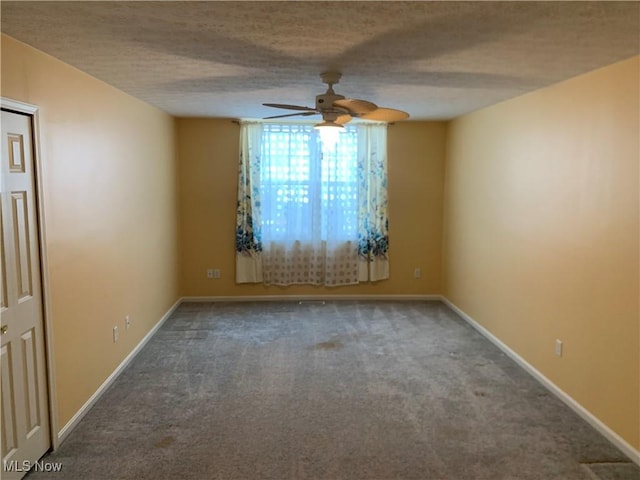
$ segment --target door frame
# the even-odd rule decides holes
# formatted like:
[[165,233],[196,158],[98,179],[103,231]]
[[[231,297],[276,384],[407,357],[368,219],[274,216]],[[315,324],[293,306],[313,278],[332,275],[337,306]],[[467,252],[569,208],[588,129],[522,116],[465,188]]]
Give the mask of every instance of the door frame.
[[47,258],[45,218],[44,167],[40,145],[39,107],[34,105],[0,96],[0,108],[29,116],[31,120],[33,152],[34,191],[35,197],[38,246],[40,259],[40,274],[44,339],[47,388],[48,398],[48,412],[50,431],[50,443],[53,450],[57,449],[59,445],[57,417],[57,402],[56,392],[53,332],[49,271]]

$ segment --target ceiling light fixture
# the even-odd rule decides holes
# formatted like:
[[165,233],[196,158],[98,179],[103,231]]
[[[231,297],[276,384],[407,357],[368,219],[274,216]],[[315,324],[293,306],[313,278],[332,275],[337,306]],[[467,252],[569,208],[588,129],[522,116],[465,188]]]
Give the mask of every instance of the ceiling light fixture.
[[339,138],[340,132],[344,130],[343,126],[331,120],[325,120],[318,124],[314,125],[314,128],[317,129],[320,136],[321,141],[324,147],[328,149],[333,149],[337,143]]

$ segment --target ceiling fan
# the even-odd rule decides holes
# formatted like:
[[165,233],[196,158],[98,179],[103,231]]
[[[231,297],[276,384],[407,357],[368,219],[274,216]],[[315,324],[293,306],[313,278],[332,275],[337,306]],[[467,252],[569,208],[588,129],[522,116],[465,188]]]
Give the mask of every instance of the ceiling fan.
[[265,106],[298,111],[298,113],[291,113],[266,117],[265,119],[283,118],[287,117],[300,116],[322,115],[322,122],[315,127],[339,127],[355,118],[386,122],[393,122],[409,118],[409,113],[396,109],[379,107],[374,103],[364,100],[346,98],[342,95],[336,94],[332,86],[337,84],[342,76],[340,72],[329,71],[321,74],[322,82],[328,85],[327,92],[317,95],[315,99],[315,107],[310,107],[286,104],[268,103],[262,104]]

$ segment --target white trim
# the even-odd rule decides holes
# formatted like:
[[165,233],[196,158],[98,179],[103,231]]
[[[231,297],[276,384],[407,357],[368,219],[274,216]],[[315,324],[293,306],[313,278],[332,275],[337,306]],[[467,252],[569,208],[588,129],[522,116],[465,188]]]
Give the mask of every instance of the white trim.
[[402,295],[398,294],[372,295],[347,295],[333,294],[325,295],[320,294],[316,295],[266,295],[244,296],[191,296],[183,297],[182,301],[186,303],[193,302],[257,302],[290,301],[294,302],[301,301],[322,301],[320,300],[335,301],[345,300],[352,301],[383,300],[390,301],[428,301],[443,300],[442,295]]
[[47,382],[48,406],[51,449],[56,450],[59,444],[57,434],[57,400],[54,361],[54,352],[53,329],[47,249],[45,221],[44,166],[40,138],[39,107],[34,105],[0,96],[0,107],[9,110],[31,116],[32,129],[33,157],[35,196],[37,212],[36,218],[37,222],[40,265],[41,299],[43,312],[45,351]]
[[1,97],[1,107],[3,108],[30,115],[34,115],[38,111],[38,107],[35,105],[11,99],[5,97]]
[[546,388],[588,423],[597,430],[618,448],[635,463],[640,466],[640,452],[565,392],[544,375],[538,370],[500,340],[488,330],[477,322],[447,298],[443,296],[441,300],[475,329],[495,345],[522,368],[530,374]]
[[138,344],[100,386],[94,393],[58,433],[58,440],[61,444],[71,432],[116,379],[164,323],[173,313],[180,304],[182,300],[178,299],[173,305],[144,337]]

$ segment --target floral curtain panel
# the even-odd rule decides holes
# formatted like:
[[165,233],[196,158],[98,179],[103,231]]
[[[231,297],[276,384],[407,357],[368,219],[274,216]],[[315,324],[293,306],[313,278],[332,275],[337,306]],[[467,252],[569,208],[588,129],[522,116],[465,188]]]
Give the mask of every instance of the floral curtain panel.
[[389,239],[387,209],[387,125],[373,124],[358,125],[358,175],[359,221],[358,227],[359,281],[377,281],[389,278]]
[[336,145],[323,145],[316,130],[310,125],[283,125],[242,122],[241,129],[236,240],[236,279],[237,283],[260,282],[277,285],[308,284],[334,286],[388,278],[388,231],[386,189],[386,125],[362,125],[345,127]]
[[262,268],[262,249],[260,211],[260,184],[261,154],[260,149],[263,127],[261,123],[242,123],[240,133],[240,149],[236,227],[236,283],[255,283],[263,281]]

